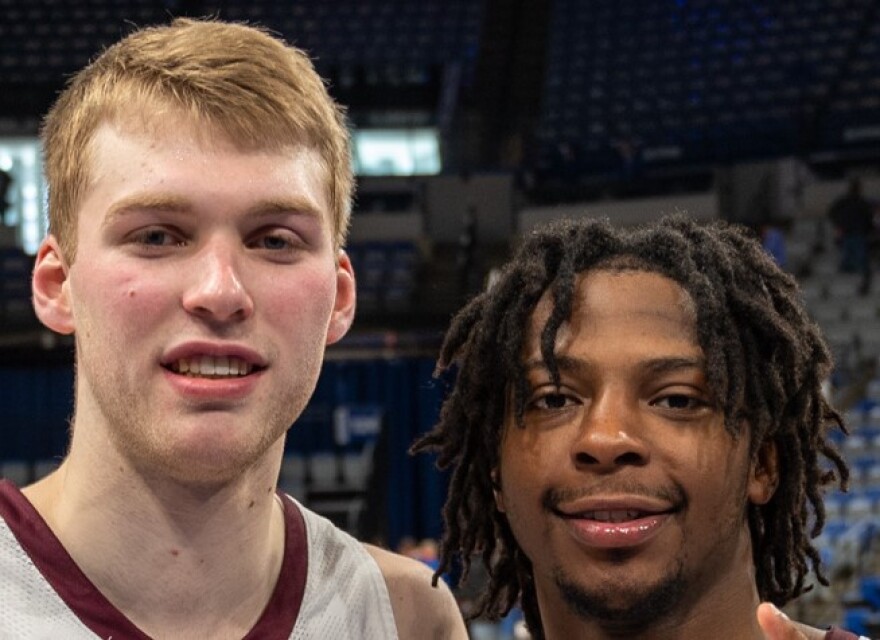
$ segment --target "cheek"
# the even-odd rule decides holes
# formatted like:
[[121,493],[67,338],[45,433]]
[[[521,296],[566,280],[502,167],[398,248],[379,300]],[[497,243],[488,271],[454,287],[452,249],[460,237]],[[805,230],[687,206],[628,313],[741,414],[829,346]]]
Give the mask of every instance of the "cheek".
[[551,447],[549,443],[543,447],[531,438],[525,437],[523,432],[503,437],[501,449],[500,479],[505,510],[509,511],[512,506],[516,512],[539,503],[540,493],[552,479],[553,469],[560,469],[562,464],[558,457],[558,452]]
[[308,334],[314,336],[315,332],[324,333],[335,301],[335,273],[324,269],[309,269],[309,270],[279,278],[268,279],[264,276],[254,281],[269,286],[263,286],[255,299],[258,311],[262,309],[266,316],[284,324],[290,325],[297,335]]
[[167,281],[150,277],[149,273],[132,271],[114,266],[99,266],[95,268],[78,270],[71,274],[71,278],[78,331],[90,333],[93,327],[110,336],[115,335],[125,339],[138,339],[144,337],[145,331],[155,316],[164,313],[169,300],[173,300],[173,293],[169,288],[175,280]]
[[[693,443],[688,447],[683,446],[678,449],[679,454],[669,466],[677,469],[676,475],[685,485],[692,500],[717,507],[729,503],[736,504],[743,503],[745,499],[746,484],[749,468],[746,452],[729,441],[713,443],[705,443],[701,446]],[[689,451],[691,455],[681,456],[681,451]]]
[[518,468],[520,474],[524,474],[528,477],[543,480],[550,479],[554,473],[563,471],[568,463],[569,448],[565,429],[560,428],[543,431],[527,427],[523,428],[515,425],[510,425],[502,438],[501,455],[505,466]]
[[502,490],[496,493],[496,505],[507,521],[519,545],[527,556],[534,562],[542,557],[549,544],[550,536],[549,525],[542,508],[542,494],[548,485],[549,467],[545,464],[547,459],[536,456],[531,450],[527,451],[520,448],[522,443],[516,439],[504,442],[501,452],[502,459],[500,485]]

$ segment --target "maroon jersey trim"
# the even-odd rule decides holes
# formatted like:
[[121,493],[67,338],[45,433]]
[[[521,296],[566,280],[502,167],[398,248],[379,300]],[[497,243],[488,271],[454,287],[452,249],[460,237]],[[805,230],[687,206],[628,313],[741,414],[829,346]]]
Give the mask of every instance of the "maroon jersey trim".
[[283,494],[279,493],[283,508],[286,529],[284,558],[275,590],[259,620],[243,640],[269,639],[274,640],[287,640],[291,635],[301,607],[305,590],[308,565],[308,548],[305,524],[302,514],[292,499]]
[[[121,636],[138,640],[150,640],[149,636],[139,629],[100,592],[76,564],[43,519],[19,490],[9,480],[0,480],[0,514],[22,547],[50,585],[84,625],[100,637]],[[307,571],[307,544],[304,519],[291,499],[281,495],[285,524],[285,551],[279,578],[274,591],[259,620],[244,639],[264,638],[268,640],[280,640],[289,638],[300,609],[305,588]]]

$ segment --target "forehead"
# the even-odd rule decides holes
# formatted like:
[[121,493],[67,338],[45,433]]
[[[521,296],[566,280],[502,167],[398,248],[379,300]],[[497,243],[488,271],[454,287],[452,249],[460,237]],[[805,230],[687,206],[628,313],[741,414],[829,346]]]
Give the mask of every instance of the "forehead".
[[[294,155],[311,150],[313,146],[294,140],[285,140],[279,136],[268,141],[242,138],[237,132],[225,129],[221,123],[199,118],[178,107],[159,100],[145,100],[131,108],[131,112],[110,111],[97,125],[90,141],[90,150],[97,151],[104,149],[104,143],[112,137],[129,141],[136,141],[148,146],[151,151],[158,155],[164,151],[188,148],[207,154],[273,155],[279,156]],[[274,130],[279,127],[266,123],[267,130]]]
[[101,210],[118,201],[143,197],[146,201],[191,199],[194,206],[198,201],[220,203],[231,208],[249,205],[249,200],[263,199],[269,202],[298,202],[319,213],[331,225],[327,171],[317,152],[309,147],[297,145],[282,146],[276,149],[248,149],[236,144],[216,128],[198,125],[179,113],[171,112],[163,123],[134,119],[118,122],[104,122],[96,130],[88,149],[89,179],[82,210],[94,210],[89,203]]
[[[697,345],[696,307],[690,294],[674,280],[655,272],[632,269],[596,269],[581,273],[575,279],[571,315],[561,326],[556,338],[556,351],[570,347],[574,339],[599,332],[607,337],[628,336],[641,340],[656,341],[673,339]],[[548,291],[542,297],[532,315],[525,346],[526,353],[540,353],[540,337],[553,308],[552,294]]]

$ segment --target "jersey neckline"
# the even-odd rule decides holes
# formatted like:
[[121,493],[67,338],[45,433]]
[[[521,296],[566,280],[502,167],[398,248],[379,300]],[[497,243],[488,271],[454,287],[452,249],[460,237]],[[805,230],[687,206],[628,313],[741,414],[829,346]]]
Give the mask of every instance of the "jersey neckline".
[[[100,637],[124,637],[136,640],[151,640],[149,636],[136,626],[104,596],[81,570],[39,513],[16,486],[10,480],[0,479],[0,515],[32,562],[59,596],[84,625]],[[285,523],[285,546],[280,573],[274,590],[259,619],[242,640],[280,640],[289,638],[300,610],[305,589],[307,572],[307,540],[304,519],[295,502],[287,496],[280,494]]]

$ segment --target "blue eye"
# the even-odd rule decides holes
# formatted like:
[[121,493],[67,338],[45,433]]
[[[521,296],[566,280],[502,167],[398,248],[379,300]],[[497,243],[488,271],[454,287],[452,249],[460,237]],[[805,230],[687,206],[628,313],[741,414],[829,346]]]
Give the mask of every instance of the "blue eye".
[[186,242],[168,231],[160,228],[152,228],[140,231],[132,236],[133,241],[139,244],[151,247],[183,246]]
[[288,239],[279,235],[267,235],[262,237],[260,241],[263,248],[274,250],[284,250],[290,248],[291,244]]
[[304,241],[299,234],[286,227],[271,226],[255,230],[249,237],[246,242],[247,246],[253,250],[264,251],[271,254],[280,253],[278,254],[294,253],[306,246]]
[[146,232],[142,237],[141,240],[144,244],[157,245],[157,246],[166,244],[169,237],[167,233],[163,231],[154,230]]

